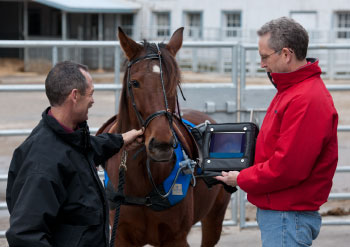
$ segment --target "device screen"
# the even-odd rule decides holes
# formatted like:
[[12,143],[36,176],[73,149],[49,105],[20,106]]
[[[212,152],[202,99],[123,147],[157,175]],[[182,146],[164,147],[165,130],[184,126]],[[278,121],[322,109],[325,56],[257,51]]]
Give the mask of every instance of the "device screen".
[[245,137],[246,133],[244,132],[218,132],[212,134],[209,146],[209,157],[214,158],[236,158],[243,157],[245,146],[245,142],[246,138]]

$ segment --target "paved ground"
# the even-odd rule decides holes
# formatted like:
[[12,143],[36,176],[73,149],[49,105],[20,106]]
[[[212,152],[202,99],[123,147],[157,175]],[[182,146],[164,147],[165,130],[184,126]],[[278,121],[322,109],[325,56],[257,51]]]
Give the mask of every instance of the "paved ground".
[[[0,130],[11,129],[33,128],[40,118],[41,113],[48,103],[44,93],[32,92],[30,93],[0,93]],[[240,230],[236,225],[235,227],[224,227],[221,238],[218,246],[261,246],[258,228]],[[95,127],[100,126],[109,117],[113,115],[114,111],[114,94],[109,92],[96,92],[95,99],[95,104],[90,111],[89,125]],[[350,246],[350,225],[346,226],[324,226],[321,231],[319,238],[315,241],[313,246],[320,247],[338,246],[336,247]],[[21,136],[15,137],[0,137],[0,174],[7,173],[8,167],[13,150],[17,146],[23,141],[25,137]],[[332,93],[340,118],[340,124],[350,125],[350,98],[348,92],[336,92]],[[24,74],[0,76],[0,84],[15,84],[19,81],[22,83],[32,83],[36,84],[43,83],[45,76],[41,75],[22,75]],[[349,166],[350,156],[350,133],[341,133],[339,136],[339,165],[345,165]],[[206,75],[204,80],[203,75],[184,73],[184,81],[189,82],[203,82],[203,80],[213,82],[217,80],[224,82],[230,82],[230,77],[214,74]],[[331,212],[350,213],[350,200],[345,201],[331,201],[325,204],[320,210],[324,213]],[[350,174],[342,173],[335,176],[332,192],[350,192]],[[191,246],[200,246],[200,228],[194,228],[190,234],[188,240]],[[94,82],[113,82],[112,74],[93,74]],[[0,211],[0,230],[8,228],[8,213],[5,211]],[[0,181],[0,201],[4,201],[6,183]],[[254,207],[247,205],[247,217],[254,221]],[[258,78],[250,82],[256,84],[264,84],[269,83],[264,79]],[[0,247],[7,246],[6,239],[0,239]],[[349,83],[349,81],[336,81],[331,83],[342,84]],[[335,218],[340,219],[346,218],[349,220],[350,216],[344,216]]]
[[[237,227],[225,227],[222,233],[220,241],[217,246],[224,247],[254,247],[261,246],[260,235],[258,228],[241,230]],[[318,238],[314,241],[313,246],[316,247],[329,247],[333,246],[342,247],[349,247],[350,237],[349,233],[350,231],[350,226],[323,226]],[[190,244],[190,246],[200,246],[200,229],[193,229],[189,236],[188,241]]]
[[[220,240],[217,246],[222,247],[256,247],[261,246],[260,235],[258,228],[241,230],[237,227],[224,227]],[[350,240],[350,226],[323,226],[319,235],[317,239],[313,243],[313,247],[348,247]],[[193,228],[189,236],[188,237],[188,241],[191,247],[200,247],[201,228]],[[8,245],[5,239],[0,239],[0,247],[7,247]]]

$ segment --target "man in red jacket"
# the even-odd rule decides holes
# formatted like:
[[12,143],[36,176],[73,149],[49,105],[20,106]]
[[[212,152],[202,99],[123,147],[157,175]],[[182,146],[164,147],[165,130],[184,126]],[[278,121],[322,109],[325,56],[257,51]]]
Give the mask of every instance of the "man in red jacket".
[[258,32],[259,38],[259,53],[261,57],[261,67],[267,71],[269,77],[276,88],[277,92],[268,109],[259,133],[256,145],[255,162],[253,166],[240,172],[234,171],[228,173],[224,172],[216,178],[232,186],[238,185],[241,189],[248,193],[248,200],[257,207],[257,220],[261,232],[262,244],[269,247],[280,246],[310,246],[319,233],[321,225],[321,218],[318,212],[321,205],[327,201],[332,185],[332,180],[336,169],[338,158],[337,130],[338,116],[331,96],[320,77],[322,71],[318,65],[318,60],[306,58],[308,43],[308,34],[302,26],[291,19],[283,17],[271,21],[262,26]]

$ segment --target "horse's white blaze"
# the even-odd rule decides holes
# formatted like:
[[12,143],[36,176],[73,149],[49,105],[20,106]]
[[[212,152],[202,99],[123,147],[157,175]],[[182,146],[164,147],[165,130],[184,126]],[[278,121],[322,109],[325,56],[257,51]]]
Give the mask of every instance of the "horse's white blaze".
[[153,65],[153,72],[156,73],[160,73],[160,67],[157,65]]

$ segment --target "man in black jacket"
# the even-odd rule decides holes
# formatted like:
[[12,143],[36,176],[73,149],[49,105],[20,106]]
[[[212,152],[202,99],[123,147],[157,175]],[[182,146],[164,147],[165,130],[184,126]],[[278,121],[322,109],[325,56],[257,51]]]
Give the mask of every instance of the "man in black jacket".
[[88,110],[94,102],[93,97],[94,90],[91,76],[88,72],[86,66],[66,61],[57,64],[49,73],[45,82],[46,93],[51,106],[43,112],[42,119],[29,136],[15,151],[9,169],[6,199],[10,215],[10,227],[6,233],[7,240],[11,247],[19,246],[28,247],[60,246],[65,247],[76,246],[93,247],[108,246],[109,236],[108,211],[107,202],[103,186],[98,176],[96,167],[120,150],[124,144],[129,149],[138,145],[142,138],[143,130],[132,130],[123,134],[102,134],[98,136],[91,136],[86,122],[88,118]]

